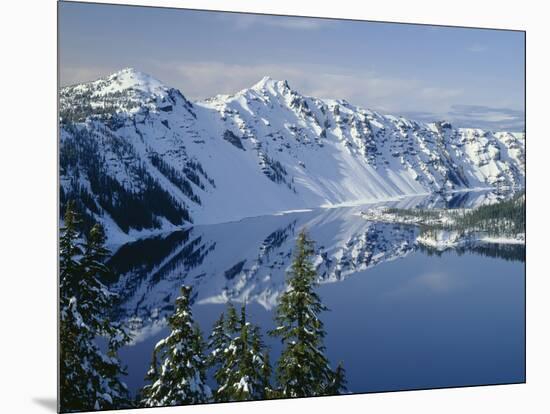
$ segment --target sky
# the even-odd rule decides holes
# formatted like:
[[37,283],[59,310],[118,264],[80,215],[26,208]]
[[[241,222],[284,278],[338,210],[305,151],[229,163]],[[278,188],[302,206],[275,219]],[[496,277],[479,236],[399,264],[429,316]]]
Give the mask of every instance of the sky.
[[169,86],[178,88],[188,99],[197,100],[220,94],[230,94],[251,86],[265,76],[288,81],[292,88],[305,95],[321,98],[344,99],[353,104],[381,112],[424,121],[449,120],[454,126],[517,131],[524,130],[524,93],[525,89],[524,32],[294,17],[63,2],[59,7],[60,80],[62,86],[97,79],[127,67],[133,67],[158,79]]

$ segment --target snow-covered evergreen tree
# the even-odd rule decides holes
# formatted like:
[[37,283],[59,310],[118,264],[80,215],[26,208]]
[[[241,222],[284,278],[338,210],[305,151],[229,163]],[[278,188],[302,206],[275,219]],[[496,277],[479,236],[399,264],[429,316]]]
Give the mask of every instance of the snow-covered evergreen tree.
[[264,348],[259,327],[247,321],[246,309],[244,305],[241,309],[240,328],[240,334],[236,341],[239,356],[239,371],[240,377],[238,385],[234,387],[235,389],[235,396],[237,400],[243,400],[264,399],[266,396],[266,390],[264,374],[265,371]]
[[[79,240],[79,235],[76,229],[79,221],[73,205],[69,203],[64,217],[65,225],[61,230],[60,247],[60,403],[62,411],[82,411],[121,408],[130,406],[127,387],[120,379],[124,372],[117,357],[117,351],[121,345],[128,341],[129,337],[118,325],[111,323],[105,315],[105,311],[111,308],[115,296],[100,282],[99,278],[106,276],[110,271],[103,263],[109,252],[104,248],[105,238],[103,228],[99,225],[94,225],[84,245]],[[99,336],[107,340],[107,352],[102,351],[95,341]]]
[[218,385],[218,389],[214,393],[214,400],[220,402],[227,401],[231,401],[231,390],[229,385],[235,382],[238,376],[233,368],[236,364],[235,357],[235,352],[234,339],[239,329],[238,325],[239,321],[235,307],[228,303],[227,318],[223,319],[223,313],[215,324],[209,342],[210,354],[209,359],[211,367],[215,368],[214,377]]
[[142,406],[151,407],[194,404],[208,402],[211,396],[211,391],[206,382],[206,359],[204,353],[204,345],[201,333],[193,320],[190,304],[191,287],[181,286],[181,295],[176,299],[175,310],[168,322],[171,329],[170,335],[157,343],[154,349],[152,363],[146,377],[151,383],[142,389]]
[[295,256],[287,282],[288,286],[279,301],[276,313],[276,320],[278,325],[270,334],[280,337],[284,347],[276,369],[278,385],[277,393],[283,397],[301,397],[334,394],[340,392],[345,384],[343,368],[338,370],[338,375],[330,369],[329,362],[324,353],[325,349],[323,342],[325,333],[322,321],[318,317],[319,313],[327,309],[314,289],[316,282],[316,272],[310,259],[314,252],[312,241],[308,239],[306,232],[302,231],[298,236],[295,251]]
[[215,366],[221,364],[223,361],[224,356],[223,355],[224,351],[228,346],[231,340],[231,337],[228,332],[226,321],[224,313],[222,313],[214,325],[211,333],[208,339],[208,348],[210,352],[207,359],[209,366]]
[[221,317],[215,324],[210,342],[211,348],[211,360],[216,369],[214,376],[218,384],[218,388],[214,395],[215,401],[236,401],[260,399],[266,398],[270,389],[269,381],[270,369],[269,363],[258,327],[247,321],[245,306],[241,308],[240,319],[234,307],[230,304],[228,310],[228,317],[224,322]]
[[67,207],[64,216],[64,227],[60,228],[59,253],[60,279],[61,301],[69,299],[77,294],[77,290],[78,278],[74,276],[80,271],[78,259],[83,254],[82,245],[80,239],[80,235],[77,229],[80,224],[80,220],[74,208],[74,203],[72,200],[67,203]]

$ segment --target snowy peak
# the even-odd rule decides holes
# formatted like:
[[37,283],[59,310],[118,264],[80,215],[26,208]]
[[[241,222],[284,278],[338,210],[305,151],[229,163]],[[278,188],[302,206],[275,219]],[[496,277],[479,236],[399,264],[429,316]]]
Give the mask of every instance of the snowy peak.
[[107,84],[102,92],[105,93],[121,92],[127,89],[131,89],[138,90],[147,94],[163,96],[169,88],[167,87],[161,82],[150,75],[139,71],[133,68],[125,68],[107,77]]
[[251,87],[251,89],[257,90],[261,90],[265,88],[269,85],[271,85],[275,83],[277,81],[273,80],[270,76],[264,76],[263,78]]
[[287,80],[276,80],[268,76],[264,76],[260,81],[253,85],[250,89],[259,92],[269,92],[272,94],[284,94],[290,92],[290,87]]
[[73,93],[82,93],[91,98],[99,98],[116,95],[128,95],[136,92],[143,97],[165,96],[170,89],[161,82],[148,74],[138,71],[133,68],[125,68],[106,77],[94,81],[66,87],[62,89],[62,97],[64,92]]
[[261,80],[249,87],[241,90],[233,94],[220,94],[203,100],[202,102],[207,106],[223,106],[231,102],[238,101],[246,103],[252,101],[260,101],[264,103],[271,101],[280,103],[284,103],[286,98],[290,95],[299,95],[297,92],[292,90],[289,85],[287,80],[276,80],[268,76],[264,76]]
[[194,117],[192,110],[192,104],[176,89],[169,87],[150,75],[132,68],[125,68],[108,76],[94,81],[62,88],[60,92],[60,114],[63,122],[83,122],[89,117],[102,119],[111,118],[118,114],[145,114],[149,112],[170,111],[177,106],[182,106],[189,115]]

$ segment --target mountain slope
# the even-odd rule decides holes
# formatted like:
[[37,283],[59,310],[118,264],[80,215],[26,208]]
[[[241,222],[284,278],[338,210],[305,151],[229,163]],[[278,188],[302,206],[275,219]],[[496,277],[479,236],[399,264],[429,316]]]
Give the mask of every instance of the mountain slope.
[[290,210],[393,199],[408,195],[491,187],[516,189],[524,186],[525,141],[521,135],[505,132],[496,133],[474,129],[456,129],[446,122],[426,124],[376,113],[341,100],[325,100],[303,96],[291,89],[287,82],[264,78],[252,87],[231,95],[222,95],[200,102],[191,102],[179,91],[133,69],[125,69],[103,79],[62,89],[60,93],[61,149],[60,153],[61,203],[76,199],[88,225],[94,220],[105,222],[111,242],[122,242],[156,230],[171,230],[186,224],[212,224]]

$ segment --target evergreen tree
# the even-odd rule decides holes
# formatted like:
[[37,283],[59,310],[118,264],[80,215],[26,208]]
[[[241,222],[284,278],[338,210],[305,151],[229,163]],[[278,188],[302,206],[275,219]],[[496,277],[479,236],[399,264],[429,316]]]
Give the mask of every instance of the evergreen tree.
[[345,377],[345,370],[341,361],[339,363],[334,373],[333,379],[328,389],[328,394],[337,395],[347,390],[347,381]]
[[266,366],[264,358],[264,345],[262,341],[259,327],[256,326],[247,321],[245,306],[242,306],[241,311],[240,328],[241,326],[240,335],[237,342],[237,347],[240,351],[239,364],[239,372],[240,376],[239,383],[235,388],[237,400],[245,400],[262,399],[266,398],[266,389],[269,389],[269,384],[265,385],[265,370],[270,368]]
[[79,264],[78,259],[83,253],[81,241],[79,241],[80,235],[77,229],[80,224],[80,220],[75,210],[75,205],[73,200],[68,201],[64,217],[64,225],[60,230],[59,252],[60,252],[59,262],[60,272],[60,279],[61,301],[69,299],[77,294],[77,288],[78,278],[74,276],[79,272]]
[[74,211],[74,203],[69,200],[64,217],[64,226],[60,230],[59,252],[60,280],[60,324],[59,328],[60,346],[60,409],[64,411],[81,407],[80,398],[86,392],[83,373],[78,354],[79,329],[78,324],[82,322],[75,308],[76,300],[74,296],[76,291],[77,273],[79,265],[77,259],[82,253],[81,245],[78,240],[79,235],[76,229],[79,223],[78,218]]
[[216,366],[222,363],[224,357],[223,355],[224,351],[228,346],[231,340],[231,337],[228,332],[224,313],[222,313],[219,318],[215,323],[213,327],[212,332],[209,337],[208,344],[208,349],[211,351],[207,359],[209,366]]
[[108,317],[104,316],[106,310],[112,308],[118,296],[112,292],[99,280],[108,280],[111,276],[111,270],[104,264],[110,253],[105,247],[106,239],[104,228],[99,224],[94,224],[84,245],[84,253],[81,264],[83,278],[79,281],[80,307],[83,318],[93,330],[96,336],[101,336],[107,340],[107,358],[103,355],[99,355],[100,368],[99,372],[103,378],[102,386],[104,393],[109,395],[111,402],[102,406],[106,408],[116,408],[129,406],[129,395],[125,383],[120,380],[121,376],[126,374],[117,357],[117,353],[121,346],[129,342],[130,338],[129,334],[117,323],[112,322]]
[[[65,226],[61,229],[60,246],[60,386],[61,402],[61,411],[79,411],[120,408],[130,406],[126,385],[119,379],[124,372],[116,355],[118,348],[129,340],[128,335],[117,325],[110,322],[105,316],[105,310],[110,309],[115,297],[98,279],[110,272],[103,262],[108,253],[104,247],[105,235],[101,226],[97,225],[93,227],[84,245],[79,242],[79,235],[76,229],[79,220],[73,209],[74,204],[68,203],[65,219]],[[95,342],[99,336],[107,340],[107,351],[103,352]]]
[[216,369],[214,376],[219,386],[215,394],[215,401],[236,401],[260,399],[266,398],[267,393],[270,388],[266,372],[270,373],[269,361],[265,359],[264,345],[258,328],[246,320],[246,308],[242,306],[240,318],[233,306],[229,305],[228,316],[223,325],[221,317],[215,324],[210,342],[211,346],[211,359]]
[[262,399],[276,398],[277,396],[276,392],[273,388],[271,384],[271,380],[272,370],[270,362],[269,353],[268,351],[264,351],[263,356],[263,363],[261,369],[261,387],[263,391],[263,395]]
[[307,234],[303,231],[298,235],[295,252],[295,256],[287,282],[288,286],[286,292],[281,296],[276,313],[276,320],[278,325],[270,334],[280,337],[284,348],[278,363],[276,373],[279,386],[277,392],[283,397],[300,397],[324,395],[338,393],[343,387],[345,382],[343,369],[338,370],[339,379],[329,366],[329,362],[324,353],[323,339],[325,335],[323,324],[318,316],[320,312],[327,309],[322,303],[319,296],[314,290],[316,273],[310,259],[314,252],[312,241],[308,239]]
[[237,366],[236,355],[235,337],[239,329],[239,321],[235,307],[231,304],[228,304],[227,319],[222,319],[223,315],[216,323],[211,334],[209,344],[211,351],[209,359],[211,366],[215,368],[214,377],[218,385],[218,387],[214,394],[214,399],[219,402],[228,401],[233,401],[232,396],[232,385],[237,381],[236,364]]
[[211,391],[206,382],[206,359],[204,355],[204,345],[200,331],[193,321],[190,305],[191,288],[187,286],[181,286],[181,296],[177,298],[174,314],[169,318],[169,325],[171,329],[170,335],[157,343],[154,349],[152,363],[146,377],[151,383],[142,389],[142,406],[151,407],[194,404],[208,402],[211,396]]

